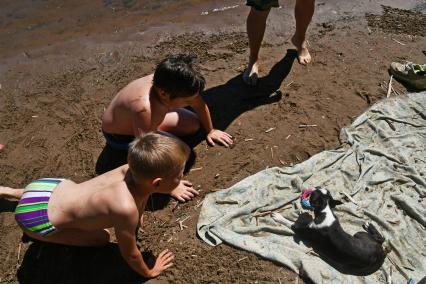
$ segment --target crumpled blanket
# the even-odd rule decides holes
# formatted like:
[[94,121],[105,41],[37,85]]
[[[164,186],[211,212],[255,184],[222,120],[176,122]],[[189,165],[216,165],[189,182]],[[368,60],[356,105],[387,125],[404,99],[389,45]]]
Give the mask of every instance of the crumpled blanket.
[[[207,195],[203,203],[197,226],[197,232],[201,239],[213,246],[219,245],[223,242],[242,249],[253,252],[265,258],[282,264],[316,283],[386,283],[392,266],[392,283],[406,283],[409,278],[419,280],[426,275],[426,211],[425,207],[426,185],[426,91],[382,100],[374,105],[354,121],[351,126],[342,129],[340,135],[342,146],[336,150],[324,151],[293,167],[270,168],[248,177],[229,188]],[[366,221],[372,222],[385,238],[392,249],[381,268],[373,274],[366,276],[355,276],[341,273],[318,256],[312,253],[310,248],[295,240],[293,230],[277,223],[264,211],[277,210],[288,220],[295,221],[302,211],[298,197],[305,187],[323,186],[327,188],[335,199],[339,199],[345,203],[336,207],[334,211],[345,231],[352,234],[362,230],[362,224]]]

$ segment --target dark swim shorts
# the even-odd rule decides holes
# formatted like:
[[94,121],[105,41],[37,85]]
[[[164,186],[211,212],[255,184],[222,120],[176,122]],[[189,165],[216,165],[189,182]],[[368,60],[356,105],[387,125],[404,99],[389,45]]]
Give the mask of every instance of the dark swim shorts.
[[117,150],[127,151],[131,142],[136,138],[133,136],[128,135],[112,134],[102,131],[108,145]]
[[247,6],[251,6],[260,11],[265,11],[271,8],[272,7],[279,7],[279,3],[278,0],[247,0],[246,3]]

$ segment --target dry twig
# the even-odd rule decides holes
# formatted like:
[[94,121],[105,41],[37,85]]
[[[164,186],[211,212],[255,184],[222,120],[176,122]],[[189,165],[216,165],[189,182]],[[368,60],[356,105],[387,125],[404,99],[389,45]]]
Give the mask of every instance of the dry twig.
[[197,167],[199,168],[194,168],[190,169],[190,172],[202,170],[204,168],[202,167]]
[[217,204],[223,205],[224,204],[238,204],[238,201],[232,200],[217,200],[216,203]]
[[297,127],[301,128],[316,127],[318,126],[315,124],[301,124]]
[[349,199],[349,201],[350,201],[356,205],[359,206],[355,200],[347,193],[343,191],[340,193],[346,196],[345,197]]
[[401,45],[405,46],[406,44],[399,41],[395,39],[391,39]]
[[392,85],[393,75],[391,75],[390,78],[388,85],[387,96],[385,97],[389,98],[392,88]]
[[275,128],[276,127],[272,127],[268,129],[264,132],[267,133],[268,133],[274,130]]

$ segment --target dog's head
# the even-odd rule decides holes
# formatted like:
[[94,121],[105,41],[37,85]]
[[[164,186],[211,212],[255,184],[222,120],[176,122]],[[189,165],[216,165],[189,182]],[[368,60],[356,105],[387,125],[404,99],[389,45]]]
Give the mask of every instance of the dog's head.
[[316,210],[322,211],[328,204],[330,208],[334,208],[337,205],[343,204],[339,201],[334,200],[329,191],[326,189],[322,187],[315,187],[315,188],[312,192],[309,197],[309,202],[312,207]]

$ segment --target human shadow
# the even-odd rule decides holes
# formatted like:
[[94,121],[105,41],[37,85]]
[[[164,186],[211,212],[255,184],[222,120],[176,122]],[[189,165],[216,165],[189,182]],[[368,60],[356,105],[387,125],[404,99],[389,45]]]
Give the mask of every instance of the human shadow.
[[384,259],[379,260],[373,265],[363,267],[359,267],[359,263],[354,260],[348,253],[337,250],[328,237],[321,235],[319,231],[302,229],[307,223],[309,213],[302,213],[291,228],[295,233],[293,239],[297,244],[303,243],[306,247],[310,248],[325,262],[341,273],[358,276],[366,276],[371,274],[378,270],[382,266]]
[[5,212],[14,212],[15,209],[18,203],[17,201],[12,201],[5,199],[0,199],[0,213]]
[[231,79],[223,85],[216,86],[206,90],[202,96],[211,110],[212,118],[215,128],[223,130],[227,128],[233,121],[243,113],[259,106],[280,101],[282,97],[282,93],[279,89],[282,83],[291,71],[294,61],[297,57],[297,52],[293,49],[288,49],[286,55],[272,67],[268,75],[258,79],[257,86],[249,86],[243,82],[241,74]]
[[[144,278],[132,270],[120,255],[118,245],[111,243],[106,246],[97,248],[85,247],[76,247],[46,243],[36,241],[31,244],[25,254],[17,274],[19,282],[23,284],[52,283],[126,283],[142,283],[148,280]],[[148,263],[150,262],[148,257]]]

